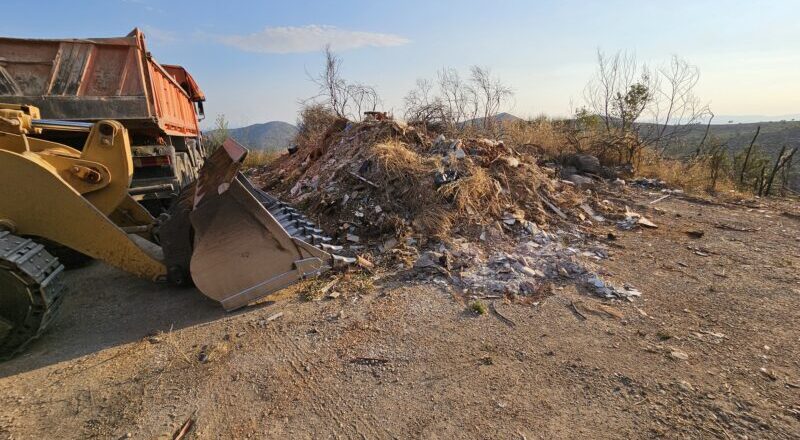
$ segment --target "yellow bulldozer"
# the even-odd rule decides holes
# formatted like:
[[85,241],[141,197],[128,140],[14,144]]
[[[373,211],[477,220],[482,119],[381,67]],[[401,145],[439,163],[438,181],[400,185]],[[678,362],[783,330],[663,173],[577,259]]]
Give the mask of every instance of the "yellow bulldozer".
[[[184,189],[169,211],[155,218],[130,194],[134,166],[127,129],[118,121],[78,122],[40,119],[39,109],[30,105],[0,104],[0,358],[12,356],[41,334],[56,313],[64,295],[63,265],[53,253],[58,248],[85,255],[149,280],[182,284],[193,283],[201,293],[219,302],[227,310],[237,309],[306,277],[314,276],[327,269],[353,261],[334,254],[340,248],[328,244],[330,238],[299,212],[253,186],[239,170],[248,150],[230,139],[207,158],[195,182]],[[47,131],[85,132],[86,140],[81,150],[36,136]]]

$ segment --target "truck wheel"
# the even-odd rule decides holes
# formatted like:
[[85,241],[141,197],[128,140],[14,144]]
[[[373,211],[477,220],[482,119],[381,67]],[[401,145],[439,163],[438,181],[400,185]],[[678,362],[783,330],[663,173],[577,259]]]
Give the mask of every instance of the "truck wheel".
[[44,246],[31,240],[13,235],[6,231],[0,231],[0,360],[8,359],[25,348],[27,344],[42,334],[57,312],[62,301],[64,289],[61,279],[64,267],[58,260],[45,250]]

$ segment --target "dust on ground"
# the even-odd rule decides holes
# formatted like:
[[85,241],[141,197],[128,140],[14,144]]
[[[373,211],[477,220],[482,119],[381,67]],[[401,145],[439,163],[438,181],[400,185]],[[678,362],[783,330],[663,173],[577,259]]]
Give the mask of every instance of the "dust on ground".
[[590,230],[610,251],[600,265],[606,279],[634,285],[643,295],[633,301],[601,299],[565,282],[533,303],[489,298],[485,315],[475,314],[465,298],[429,276],[384,272],[367,290],[341,292],[337,298],[309,302],[299,286],[236,314],[226,314],[197,292],[150,284],[97,263],[67,275],[73,288],[55,325],[24,354],[0,366],[0,438],[170,438],[187,425],[189,438],[798,438],[800,434],[800,228],[797,205],[760,202],[756,205],[710,203],[678,195],[650,204],[662,194],[629,188],[611,197],[648,217],[659,228],[624,231],[609,221]]

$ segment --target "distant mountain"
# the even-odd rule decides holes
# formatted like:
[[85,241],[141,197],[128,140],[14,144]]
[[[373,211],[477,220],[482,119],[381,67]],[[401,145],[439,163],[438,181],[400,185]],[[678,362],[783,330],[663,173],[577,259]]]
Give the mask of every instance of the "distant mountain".
[[[494,116],[495,121],[502,122],[510,122],[519,121],[523,120],[523,119],[509,113],[503,112]],[[485,118],[481,117],[465,121],[463,124],[465,126],[476,126],[483,127]]]
[[229,135],[238,142],[251,149],[258,150],[272,151],[284,149],[291,144],[298,131],[294,125],[280,121],[273,121],[269,122],[250,125],[245,127],[228,129]]

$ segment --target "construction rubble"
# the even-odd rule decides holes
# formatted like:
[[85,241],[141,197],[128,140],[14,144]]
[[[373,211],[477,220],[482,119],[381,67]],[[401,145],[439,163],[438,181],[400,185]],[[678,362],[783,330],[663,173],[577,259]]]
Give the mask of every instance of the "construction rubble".
[[[599,198],[591,189],[564,179],[558,167],[541,165],[534,153],[489,138],[451,139],[443,135],[433,136],[388,118],[361,122],[335,121],[318,143],[298,146],[272,163],[250,171],[250,178],[261,183],[263,189],[301,210],[344,247],[343,252],[359,258],[362,267],[404,271],[454,290],[468,298],[516,298],[536,301],[552,294],[556,287],[572,283],[579,291],[606,299],[632,300],[642,294],[633,287],[609,281],[597,264],[611,254],[606,242],[594,238],[588,227],[632,219],[629,209]],[[584,157],[576,159],[574,171],[594,167],[593,161]],[[634,223],[625,230],[642,224]]]

